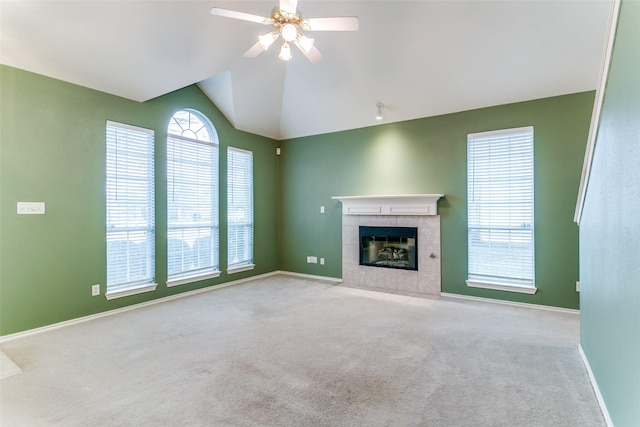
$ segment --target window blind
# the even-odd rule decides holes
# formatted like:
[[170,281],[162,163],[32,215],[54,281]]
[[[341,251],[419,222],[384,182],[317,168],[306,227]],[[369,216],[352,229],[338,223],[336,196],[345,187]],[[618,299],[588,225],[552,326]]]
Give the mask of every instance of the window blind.
[[125,290],[153,282],[155,269],[154,258],[155,237],[154,218],[154,132],[150,130],[108,121],[106,129],[106,212],[107,272],[107,292]]
[[534,148],[533,127],[512,129],[468,135],[468,272],[470,281],[512,284],[518,286],[534,287]]
[[[191,111],[180,111],[173,117],[167,140],[167,173],[168,281],[177,281],[188,278],[195,278],[209,275],[218,271],[218,144],[209,140],[209,135],[214,133],[213,128],[206,132],[201,130],[206,119]],[[182,135],[172,135],[179,121],[184,127]],[[195,139],[191,137],[199,137],[205,140]],[[185,121],[184,116],[189,116]]]
[[228,235],[228,266],[230,270],[253,264],[253,232],[254,228],[253,201],[253,157],[252,152],[228,146],[227,155],[227,177]]

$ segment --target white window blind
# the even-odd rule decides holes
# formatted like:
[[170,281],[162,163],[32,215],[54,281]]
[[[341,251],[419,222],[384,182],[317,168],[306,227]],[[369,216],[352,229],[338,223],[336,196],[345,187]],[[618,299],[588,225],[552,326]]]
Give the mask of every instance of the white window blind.
[[468,135],[468,265],[469,281],[485,283],[493,283],[534,288],[534,148],[533,127],[520,128],[473,134]]
[[167,150],[167,173],[168,281],[169,285],[182,283],[214,276],[218,274],[218,244],[219,238],[218,225],[218,145],[215,130],[206,117],[194,110],[183,110],[175,113],[168,126]]
[[227,179],[228,233],[228,269],[231,270],[253,265],[253,230],[254,226],[253,203],[253,156],[252,152],[228,146],[227,155]]
[[154,225],[154,132],[150,130],[108,121],[106,129],[106,212],[107,272],[107,293],[124,291],[153,283],[155,270],[154,261],[155,232]]

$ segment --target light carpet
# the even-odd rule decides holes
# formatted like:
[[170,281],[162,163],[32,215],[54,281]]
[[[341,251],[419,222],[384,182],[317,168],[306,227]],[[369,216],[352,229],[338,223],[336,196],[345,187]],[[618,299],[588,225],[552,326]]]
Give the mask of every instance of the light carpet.
[[380,293],[287,276],[273,276],[5,342],[2,349],[24,372],[0,381],[0,426],[468,426],[601,426],[605,424],[578,352],[579,317],[575,314],[443,298],[428,299]]
[[0,350],[0,380],[19,374],[22,372],[20,368],[5,354]]

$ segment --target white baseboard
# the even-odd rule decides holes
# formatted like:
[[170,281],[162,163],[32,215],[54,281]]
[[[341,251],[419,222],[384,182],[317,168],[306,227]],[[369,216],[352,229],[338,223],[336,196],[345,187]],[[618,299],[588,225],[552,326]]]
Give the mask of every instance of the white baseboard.
[[338,284],[343,282],[342,278],[337,278],[325,276],[312,275],[306,274],[287,271],[280,271],[276,272],[276,273],[310,279],[314,280],[325,281],[332,283]]
[[280,274],[288,274],[278,271],[272,272],[233,281],[181,293],[144,302],[95,314],[69,320],[8,335],[0,336],[0,344],[16,339],[57,329],[116,314],[178,299],[206,292],[213,291],[247,282]]
[[614,426],[607,408],[602,395],[600,391],[596,380],[587,358],[580,343],[578,349],[580,355],[587,371],[592,387],[594,391],[601,410],[606,423],[608,427],[614,427]]
[[481,302],[486,302],[506,305],[529,308],[532,308],[550,311],[560,312],[579,315],[581,311],[574,309],[570,309],[566,308],[527,303],[517,302],[502,300],[480,297],[449,293],[441,292],[440,295],[444,297],[448,297],[452,298],[476,301]]

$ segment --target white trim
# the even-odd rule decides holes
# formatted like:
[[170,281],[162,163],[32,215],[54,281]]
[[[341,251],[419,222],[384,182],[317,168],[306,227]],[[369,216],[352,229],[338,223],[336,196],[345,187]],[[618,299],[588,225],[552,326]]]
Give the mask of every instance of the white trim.
[[343,215],[392,215],[396,216],[409,215],[437,215],[437,201],[445,195],[441,194],[401,194],[399,195],[382,195],[360,196],[333,196],[332,199],[341,201],[343,208]]
[[314,280],[327,281],[333,283],[338,284],[343,282],[342,278],[337,278],[325,276],[312,275],[306,274],[287,271],[281,271],[281,270],[277,272],[284,275],[296,276],[297,277],[312,279]]
[[587,358],[580,343],[578,346],[578,350],[588,374],[590,381],[598,402],[602,413],[606,423],[608,427],[614,427],[614,425],[607,408],[603,397],[601,393],[594,375]]
[[172,287],[181,285],[200,281],[219,277],[222,273],[219,271],[215,271],[208,274],[197,276],[192,276],[175,279],[171,280],[167,280],[166,285],[168,287]]
[[162,303],[187,297],[206,292],[213,291],[247,282],[281,274],[283,272],[276,271],[233,281],[206,287],[148,301],[124,307],[61,322],[8,335],[0,336],[0,344],[16,339],[50,331],[96,319],[149,306]]
[[468,280],[465,281],[468,287],[496,290],[529,294],[534,294],[537,292],[537,288],[534,286],[527,286],[512,284],[493,283]]
[[599,128],[601,112],[604,99],[607,80],[610,67],[620,6],[620,0],[613,0],[610,11],[609,20],[609,31],[605,43],[596,95],[594,102],[594,108],[592,114],[581,178],[574,217],[574,221],[579,225],[581,218],[583,209],[594,155],[597,136]]
[[234,151],[249,154],[253,155],[253,153],[252,151],[240,148],[231,146],[228,146],[227,148],[232,151]]
[[478,138],[484,138],[492,136],[501,135],[508,135],[513,133],[524,132],[529,132],[533,133],[535,127],[531,126],[523,126],[525,127],[511,128],[489,131],[471,133],[467,135],[467,139]]
[[253,270],[255,268],[255,264],[248,264],[250,265],[246,265],[239,267],[228,269],[227,270],[227,274],[233,274],[242,272],[247,271]]
[[113,291],[109,292],[108,289],[104,296],[107,300],[111,300],[125,297],[139,294],[148,292],[152,292],[156,290],[158,285],[157,283],[152,283],[130,288],[123,290]]
[[343,211],[345,214],[356,215],[377,215],[382,214],[382,208],[379,206],[359,206],[355,207],[351,206],[345,206]]
[[133,125],[118,122],[107,120],[107,126],[117,127],[119,128],[126,129],[143,133],[154,136],[155,131],[151,129],[141,127]]
[[566,308],[519,302],[480,297],[449,293],[441,292],[439,296],[451,298],[469,300],[479,302],[483,302],[499,304],[520,307],[537,309],[579,315],[580,311],[579,310]]

